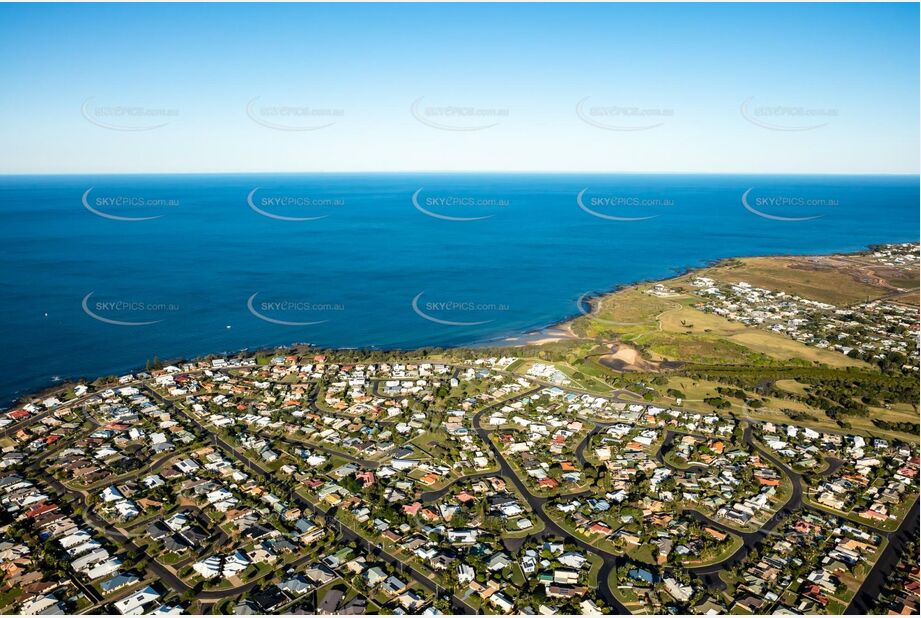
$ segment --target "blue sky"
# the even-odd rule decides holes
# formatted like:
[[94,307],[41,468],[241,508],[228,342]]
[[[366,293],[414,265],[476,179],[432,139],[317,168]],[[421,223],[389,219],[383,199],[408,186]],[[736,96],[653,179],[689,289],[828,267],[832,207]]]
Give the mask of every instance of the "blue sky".
[[756,173],[919,173],[919,37],[917,4],[524,5],[520,4],[288,5],[7,5],[0,5],[0,173],[371,171],[429,170]]

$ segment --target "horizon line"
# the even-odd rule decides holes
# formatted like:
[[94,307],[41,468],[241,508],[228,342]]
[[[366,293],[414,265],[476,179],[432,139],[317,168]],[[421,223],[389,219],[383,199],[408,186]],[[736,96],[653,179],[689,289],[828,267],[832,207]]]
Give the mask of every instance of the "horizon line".
[[921,170],[912,172],[737,172],[661,171],[572,171],[550,170],[320,170],[306,171],[228,171],[224,172],[204,171],[132,171],[40,172],[0,172],[0,177],[92,176],[173,176],[184,175],[188,176],[271,175],[289,174],[294,175],[331,175],[335,174],[350,175],[366,174],[383,175],[416,174],[448,174],[509,175],[513,174],[532,175],[676,175],[699,176],[845,176],[850,177],[873,176],[898,176],[921,177]]

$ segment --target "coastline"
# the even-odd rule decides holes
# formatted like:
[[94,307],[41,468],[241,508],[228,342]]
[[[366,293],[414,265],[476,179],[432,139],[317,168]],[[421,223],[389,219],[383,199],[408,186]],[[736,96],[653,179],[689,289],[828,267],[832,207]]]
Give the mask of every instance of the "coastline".
[[[245,347],[233,350],[161,359],[162,364],[189,362],[220,355],[234,356],[246,353],[254,355],[262,353],[272,353],[280,349],[304,348],[313,349],[319,352],[366,351],[403,353],[433,349],[456,350],[492,348],[515,348],[527,346],[537,346],[565,341],[585,340],[572,331],[573,322],[582,317],[590,316],[596,309],[596,303],[611,295],[633,287],[665,282],[711,268],[717,267],[729,261],[756,258],[777,259],[828,256],[853,256],[865,254],[879,247],[906,242],[918,243],[919,241],[896,241],[892,243],[874,243],[854,251],[826,253],[790,253],[738,255],[708,260],[700,265],[675,267],[673,274],[663,278],[645,278],[617,285],[605,291],[584,293],[578,300],[588,304],[591,309],[587,312],[579,310],[547,325],[517,333],[508,333],[461,345],[396,347],[380,348],[374,346],[352,347],[317,346],[306,342],[295,342],[273,346]],[[139,364],[132,367],[126,367],[117,373],[88,376],[54,376],[42,386],[12,397],[0,403],[0,414],[13,409],[18,405],[47,397],[59,391],[81,383],[90,383],[103,378],[145,371],[145,367]]]

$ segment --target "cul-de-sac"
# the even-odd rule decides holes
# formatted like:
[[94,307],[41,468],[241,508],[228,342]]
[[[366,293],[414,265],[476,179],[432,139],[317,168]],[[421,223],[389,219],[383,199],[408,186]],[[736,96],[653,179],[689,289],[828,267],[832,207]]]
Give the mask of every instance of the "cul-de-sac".
[[[594,301],[592,311],[535,341],[498,348],[414,351],[335,351],[298,347],[166,363],[152,360],[142,372],[74,382],[25,399],[2,419],[0,564],[3,574],[0,608],[25,613],[601,614],[606,613],[824,613],[917,611],[918,445],[917,308],[910,310],[912,292],[892,283],[917,269],[917,245],[897,245],[849,256],[787,260],[737,260],[656,284],[641,284]],[[840,282],[860,279],[864,288],[847,293]],[[857,300],[873,288],[877,298]]]

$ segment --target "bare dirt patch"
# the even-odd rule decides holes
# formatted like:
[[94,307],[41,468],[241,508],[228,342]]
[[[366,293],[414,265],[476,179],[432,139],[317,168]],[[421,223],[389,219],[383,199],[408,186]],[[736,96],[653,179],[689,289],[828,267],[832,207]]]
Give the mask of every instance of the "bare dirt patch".
[[682,363],[673,361],[651,360],[644,358],[640,351],[626,344],[619,343],[611,345],[611,353],[600,356],[598,361],[603,365],[616,371],[639,372],[650,372],[681,367]]

